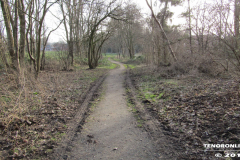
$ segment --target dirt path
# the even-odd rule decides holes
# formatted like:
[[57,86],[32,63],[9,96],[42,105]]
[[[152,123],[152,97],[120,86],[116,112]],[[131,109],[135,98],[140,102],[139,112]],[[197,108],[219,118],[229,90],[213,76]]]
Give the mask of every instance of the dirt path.
[[120,64],[120,68],[112,70],[107,77],[105,81],[105,84],[107,88],[104,98],[97,106],[91,115],[87,118],[86,122],[83,127],[82,131],[76,135],[69,150],[67,155],[67,159],[76,160],[82,159],[83,160],[91,159],[97,160],[99,159],[108,160],[112,159],[117,160],[123,159],[132,160],[148,160],[157,159],[160,157],[156,152],[156,148],[153,142],[149,137],[147,133],[142,129],[137,127],[137,122],[133,114],[129,111],[125,97],[125,90],[123,86],[124,78],[124,74],[125,68],[121,63],[115,62],[114,63]]

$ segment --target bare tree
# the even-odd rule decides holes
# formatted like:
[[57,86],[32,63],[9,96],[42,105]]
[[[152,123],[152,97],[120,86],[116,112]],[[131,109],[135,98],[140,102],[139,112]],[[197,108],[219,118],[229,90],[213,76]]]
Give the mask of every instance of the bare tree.
[[137,7],[136,4],[127,4],[125,8],[124,7],[125,13],[125,17],[127,20],[127,22],[123,23],[123,28],[124,32],[123,33],[124,37],[123,37],[127,48],[128,50],[129,55],[130,59],[132,59],[134,58],[135,50],[135,45],[137,41],[138,37],[139,37],[142,30],[140,23],[140,18],[141,16],[140,11]]
[[195,24],[192,24],[192,31],[196,37],[197,42],[198,46],[198,52],[202,54],[205,54],[207,50],[208,50],[211,30],[213,29],[214,22],[212,20],[211,16],[207,16],[207,15],[211,15],[212,11],[212,9],[213,8],[207,7],[211,5],[204,2],[202,5],[199,5],[194,8],[192,19],[195,21]]
[[19,0],[19,7],[18,11],[20,22],[20,37],[19,50],[20,66],[22,67],[24,65],[25,49],[26,36],[25,35],[26,31],[26,27],[25,12],[25,5],[23,0]]
[[12,16],[10,8],[10,3],[6,0],[1,0],[1,7],[3,15],[6,28],[8,43],[8,48],[9,54],[11,58],[11,64],[10,64],[12,68],[16,69],[19,71],[20,67],[19,69],[18,49],[17,50],[18,46],[14,46],[19,43],[15,42],[18,40],[18,35],[17,31],[18,27],[17,25],[18,19],[18,1],[15,1],[14,5],[13,3],[15,10],[14,15],[15,17]]
[[34,18],[32,16],[34,12],[34,1],[32,0],[30,2],[29,0],[28,7],[29,5],[27,12],[28,25],[26,29],[26,37],[27,49],[30,59],[30,66],[33,62],[34,69],[36,70],[36,66],[35,53],[35,46],[34,29]]
[[52,29],[47,35],[46,32],[48,30],[44,30],[45,27],[43,27],[44,32],[42,40],[42,53],[41,64],[40,69],[43,70],[44,70],[45,64],[45,50],[48,42],[49,36],[50,38],[51,33],[58,29],[61,24],[62,24],[63,20],[62,20],[55,29]]
[[[221,3],[216,6],[213,7],[213,10],[218,13],[211,17],[214,17],[214,28],[211,32],[214,36],[218,37],[218,41],[221,41],[222,43],[217,42],[221,45],[216,46],[219,48],[223,48],[222,54],[226,57],[227,61],[227,62],[230,61],[239,71],[240,69],[240,60],[239,43],[239,5],[240,5],[238,0],[235,0],[231,2],[233,3],[228,3],[221,1]],[[227,65],[220,64],[227,70],[228,70],[228,62]],[[231,18],[232,20],[232,15],[234,15],[234,21],[232,24]],[[233,5],[234,6],[234,10],[232,12],[231,6]],[[213,50],[212,55],[214,52]],[[216,16],[219,15],[221,16]],[[215,31],[217,30],[218,32]]]
[[102,46],[104,42],[108,39],[108,36],[110,32],[109,30],[105,31],[104,32],[102,28],[104,24],[106,24],[105,20],[108,18],[118,19],[119,17],[118,10],[120,6],[121,5],[117,4],[117,0],[113,0],[109,2],[106,5],[104,1],[100,1],[92,0],[87,5],[88,14],[86,22],[87,22],[87,31],[86,36],[88,44],[88,52],[87,50],[88,58],[88,64],[90,69],[94,69],[97,67],[99,58],[99,50]]
[[[41,49],[43,45],[42,42],[42,33],[44,24],[44,20],[50,8],[51,7],[56,3],[59,1],[52,1],[44,0],[43,2],[39,0],[31,0],[28,4],[28,13],[27,11],[28,19],[28,25],[26,30],[27,43],[27,47],[30,59],[30,62],[33,62],[34,67],[35,71],[35,77],[37,78],[40,71],[41,65]],[[56,29],[53,29],[50,33],[53,31]],[[49,37],[50,34],[47,36]],[[59,27],[58,25],[57,28]]]
[[[69,50],[69,55],[71,58],[71,65],[73,65],[73,36],[74,14],[74,8],[76,4],[76,0],[74,0],[66,1],[62,0],[60,6],[61,6],[61,10],[63,15],[64,24],[66,35],[67,42]],[[64,12],[66,12],[64,7],[64,3],[67,11],[67,13]]]
[[153,10],[152,5],[149,4],[148,0],[146,0],[147,5],[151,11],[152,15],[152,16],[160,29],[162,31],[163,35],[167,42],[168,47],[174,60],[177,61],[177,59],[175,55],[175,53],[174,53],[169,40],[166,33],[163,28],[162,24],[160,23],[155,15]]
[[188,16],[189,30],[189,42],[191,54],[193,55],[192,40],[192,33],[191,18],[191,9],[190,0],[188,0]]

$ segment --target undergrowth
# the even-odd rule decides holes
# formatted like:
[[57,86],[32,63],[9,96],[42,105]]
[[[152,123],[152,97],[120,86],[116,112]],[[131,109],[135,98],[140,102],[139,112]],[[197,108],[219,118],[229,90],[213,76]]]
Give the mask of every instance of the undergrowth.
[[[183,153],[181,160],[182,159],[196,159],[200,157],[203,159],[214,158],[213,152],[203,152],[209,148],[204,148],[202,144],[237,144],[240,142],[239,138],[238,125],[240,121],[239,116],[240,111],[239,108],[239,96],[240,98],[239,89],[240,85],[239,80],[228,78],[215,77],[207,72],[204,76],[200,77],[201,76],[194,77],[190,75],[178,76],[177,72],[173,74],[167,69],[163,69],[147,67],[143,67],[130,70],[130,77],[135,87],[138,91],[138,97],[153,114],[162,124],[163,128],[168,134],[178,138],[178,145],[185,150],[187,154]],[[239,153],[236,149],[233,153]]]
[[[34,74],[27,69],[22,69],[20,77],[17,81],[15,72],[3,69],[0,69],[0,117],[0,159],[32,159],[37,158],[44,159],[46,155],[51,154],[52,150],[56,144],[60,141],[62,136],[64,136],[68,126],[67,122],[73,118],[78,108],[82,103],[82,99],[86,94],[88,90],[98,78],[105,74],[108,70],[117,67],[112,64],[108,65],[107,62],[101,66],[103,67],[92,70],[88,70],[86,66],[75,65],[74,70],[70,71],[62,71],[58,69],[62,68],[57,66],[58,70],[49,70],[41,71],[37,80],[33,77]],[[46,66],[48,70],[52,66]]]

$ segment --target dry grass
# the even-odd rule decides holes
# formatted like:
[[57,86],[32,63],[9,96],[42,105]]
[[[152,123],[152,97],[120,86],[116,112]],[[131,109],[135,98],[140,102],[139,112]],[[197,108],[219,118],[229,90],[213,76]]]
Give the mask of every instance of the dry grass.
[[[23,72],[21,76],[20,77],[20,82],[21,86],[20,88],[16,82],[16,73],[12,72],[13,73],[2,72],[1,75],[1,84],[0,88],[1,98],[1,102],[0,100],[2,113],[1,118],[3,123],[10,124],[11,122],[14,118],[18,118],[22,115],[27,113],[29,109],[30,104],[32,104],[36,101],[33,100],[37,98],[34,94],[34,91],[38,89],[44,89],[40,86],[41,85],[31,78],[34,78],[32,77],[23,70],[22,72]],[[4,126],[8,129],[8,125]],[[44,98],[41,95],[40,99]]]
[[91,86],[97,79],[108,71],[107,69],[86,70],[87,67],[82,68],[78,67],[71,72],[67,72],[55,70],[41,72],[37,81],[32,74],[26,70],[22,70],[22,74],[20,76],[20,86],[16,82],[16,74],[12,71],[1,70],[0,73],[0,130],[0,159],[23,158],[29,158],[45,156],[50,153],[51,153],[54,146],[61,138],[67,129],[67,122],[73,117],[75,112],[79,107],[81,103],[80,99],[85,95]]

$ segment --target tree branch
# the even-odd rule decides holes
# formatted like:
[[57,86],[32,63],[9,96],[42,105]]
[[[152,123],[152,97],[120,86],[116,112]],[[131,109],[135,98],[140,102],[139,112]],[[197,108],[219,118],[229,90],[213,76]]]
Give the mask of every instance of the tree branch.
[[171,52],[171,54],[175,61],[177,61],[177,59],[174,53],[170,44],[170,42],[162,26],[157,19],[154,13],[152,8],[149,3],[148,0],[145,0],[147,4],[147,5],[151,11],[152,15],[152,16],[156,22],[163,33],[165,38],[166,38],[170,52]]

